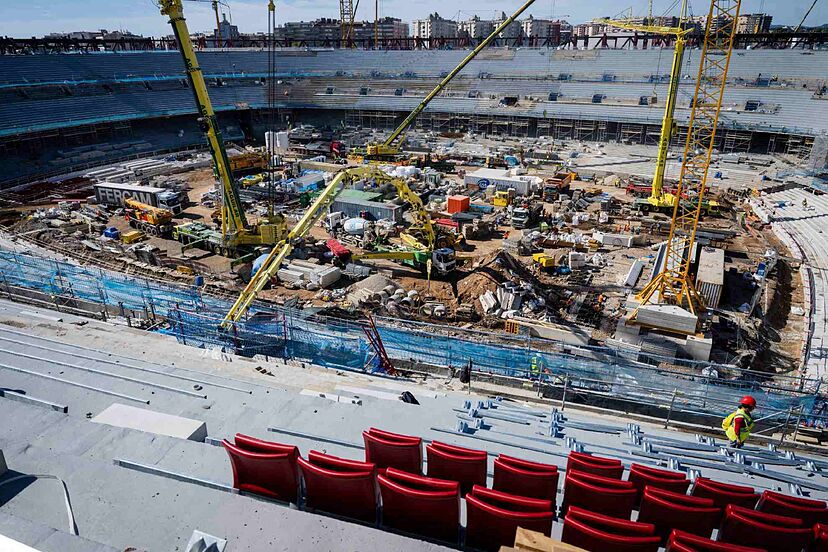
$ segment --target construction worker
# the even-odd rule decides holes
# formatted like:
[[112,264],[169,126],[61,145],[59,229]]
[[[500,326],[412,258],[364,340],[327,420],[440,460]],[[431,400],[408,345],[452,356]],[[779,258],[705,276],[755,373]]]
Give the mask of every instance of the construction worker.
[[752,396],[746,395],[739,401],[739,407],[722,421],[722,427],[730,441],[730,446],[736,448],[742,448],[749,435],[754,426],[754,422],[751,414],[757,405],[756,401]]

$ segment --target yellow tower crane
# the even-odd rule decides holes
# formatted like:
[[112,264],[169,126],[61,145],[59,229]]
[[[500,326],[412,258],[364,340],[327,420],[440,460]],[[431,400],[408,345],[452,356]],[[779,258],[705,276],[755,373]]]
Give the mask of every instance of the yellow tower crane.
[[[676,194],[684,200],[674,203],[670,232],[666,245],[664,265],[652,280],[636,297],[640,306],[653,302],[676,304],[685,307],[698,316],[704,308],[704,301],[696,289],[689,272],[694,244],[706,188],[710,161],[715,144],[716,133],[740,9],[741,0],[711,0],[700,58],[688,128]],[[635,319],[639,309],[635,309],[630,318]]]
[[686,37],[692,29],[684,29],[682,25],[684,20],[686,5],[686,1],[682,3],[679,25],[674,27],[652,25],[652,8],[651,3],[649,9],[648,24],[640,24],[630,18],[617,20],[605,19],[601,21],[614,27],[660,35],[671,36],[675,38],[670,78],[661,129],[655,168],[650,196],[638,205],[639,209],[647,211],[651,210],[656,211],[672,210],[675,202],[675,196],[664,191],[664,178],[670,142],[677,132],[677,128],[674,118],[684,53],[686,45]]
[[354,4],[353,0],[340,0],[340,37],[343,43],[343,48],[353,38],[355,15],[360,1],[358,0]]

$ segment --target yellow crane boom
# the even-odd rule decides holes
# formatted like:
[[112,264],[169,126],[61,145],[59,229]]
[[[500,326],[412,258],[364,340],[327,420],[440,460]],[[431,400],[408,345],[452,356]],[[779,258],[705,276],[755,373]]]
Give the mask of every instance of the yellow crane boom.
[[[674,49],[668,89],[659,141],[658,150],[649,203],[657,208],[672,206],[675,198],[670,194],[665,194],[663,184],[670,142],[676,133],[676,125],[674,117],[681,74],[681,69],[686,42],[686,36],[691,30],[682,27],[687,2],[683,2],[681,9],[681,16],[677,27],[662,26],[638,23],[629,19],[612,20],[602,18],[602,22],[615,27],[654,34],[667,35],[675,37]],[[648,19],[652,21],[651,12]]]
[[249,225],[242,206],[216,115],[211,103],[202,71],[195,53],[183,12],[182,0],[158,0],[161,14],[168,16],[183,59],[198,111],[198,120],[201,130],[205,134],[222,191],[221,226],[223,244],[226,249],[232,250],[241,245],[273,244],[285,233],[286,227],[283,217],[277,217],[265,224]]
[[367,157],[374,156],[393,155],[399,153],[399,149],[395,142],[402,138],[403,134],[417,117],[457,74],[497,37],[527,9],[533,4],[535,0],[527,0],[518,10],[502,22],[452,70],[448,73],[387,138],[382,144],[369,144],[366,148]]
[[[637,296],[640,305],[644,305],[655,299],[663,303],[671,303],[688,307],[692,313],[698,315],[704,307],[704,301],[696,289],[689,273],[693,247],[707,184],[710,161],[715,144],[716,133],[734,40],[741,0],[711,0],[700,59],[687,135],[676,195],[687,200],[674,202],[670,231],[666,244],[666,256],[664,266],[656,276]],[[637,308],[630,318],[635,319]]]

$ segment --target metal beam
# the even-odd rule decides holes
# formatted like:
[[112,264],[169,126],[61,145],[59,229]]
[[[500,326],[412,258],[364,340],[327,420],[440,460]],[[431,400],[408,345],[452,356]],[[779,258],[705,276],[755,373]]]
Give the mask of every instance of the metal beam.
[[0,364],[0,368],[14,371],[37,377],[38,377],[93,391],[145,404],[150,404],[150,400],[139,398],[105,389],[92,386],[38,372],[4,364]]

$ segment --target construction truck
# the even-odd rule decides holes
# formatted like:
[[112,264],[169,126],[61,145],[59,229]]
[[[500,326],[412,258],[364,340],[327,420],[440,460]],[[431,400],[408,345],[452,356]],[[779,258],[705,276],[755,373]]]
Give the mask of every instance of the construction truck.
[[127,197],[124,201],[126,218],[130,226],[143,232],[151,236],[161,236],[166,237],[170,235],[173,229],[172,220],[174,216],[173,212],[169,210],[152,206]]
[[230,168],[233,173],[238,173],[253,170],[262,170],[267,168],[267,158],[265,154],[248,151],[237,155],[230,156],[229,159]]
[[[200,223],[189,223],[176,226],[173,235],[182,236],[186,246],[199,247],[209,242],[211,251],[225,255],[235,255],[242,251],[249,251],[260,246],[277,244],[288,234],[287,225],[284,215],[269,212],[265,219],[256,223],[250,223],[247,219],[239,195],[238,185],[233,174],[233,167],[226,151],[217,118],[211,103],[202,70],[199,65],[184,16],[182,0],[157,0],[161,13],[169,18],[196,102],[199,126],[205,135],[214,164],[214,170],[220,184],[221,198],[221,232],[207,232]],[[235,163],[239,170],[243,166],[247,168],[265,168],[268,160],[258,153],[247,152]],[[216,250],[215,241],[221,241]]]
[[[653,202],[650,197],[643,198],[639,197],[635,199],[632,206],[633,210],[643,213],[655,212],[669,215],[673,215],[674,206],[672,201],[676,198],[673,194],[663,194],[666,196],[672,198],[670,202]],[[702,199],[701,214],[712,216],[720,215],[723,209],[722,204],[715,200],[711,199]],[[692,200],[686,199],[682,199],[683,204],[692,205]]]
[[539,202],[525,206],[515,207],[512,212],[511,219],[511,224],[514,229],[524,229],[529,228],[539,222],[543,211],[543,206]]
[[175,214],[179,214],[186,205],[188,201],[186,192],[147,186],[131,183],[100,182],[94,185],[95,199],[99,204],[114,207],[125,207],[125,201],[130,198],[145,204],[171,211]]
[[570,195],[571,191],[571,182],[577,178],[577,174],[573,172],[558,173],[544,181],[542,197],[544,202],[552,202],[557,200],[561,194]]

